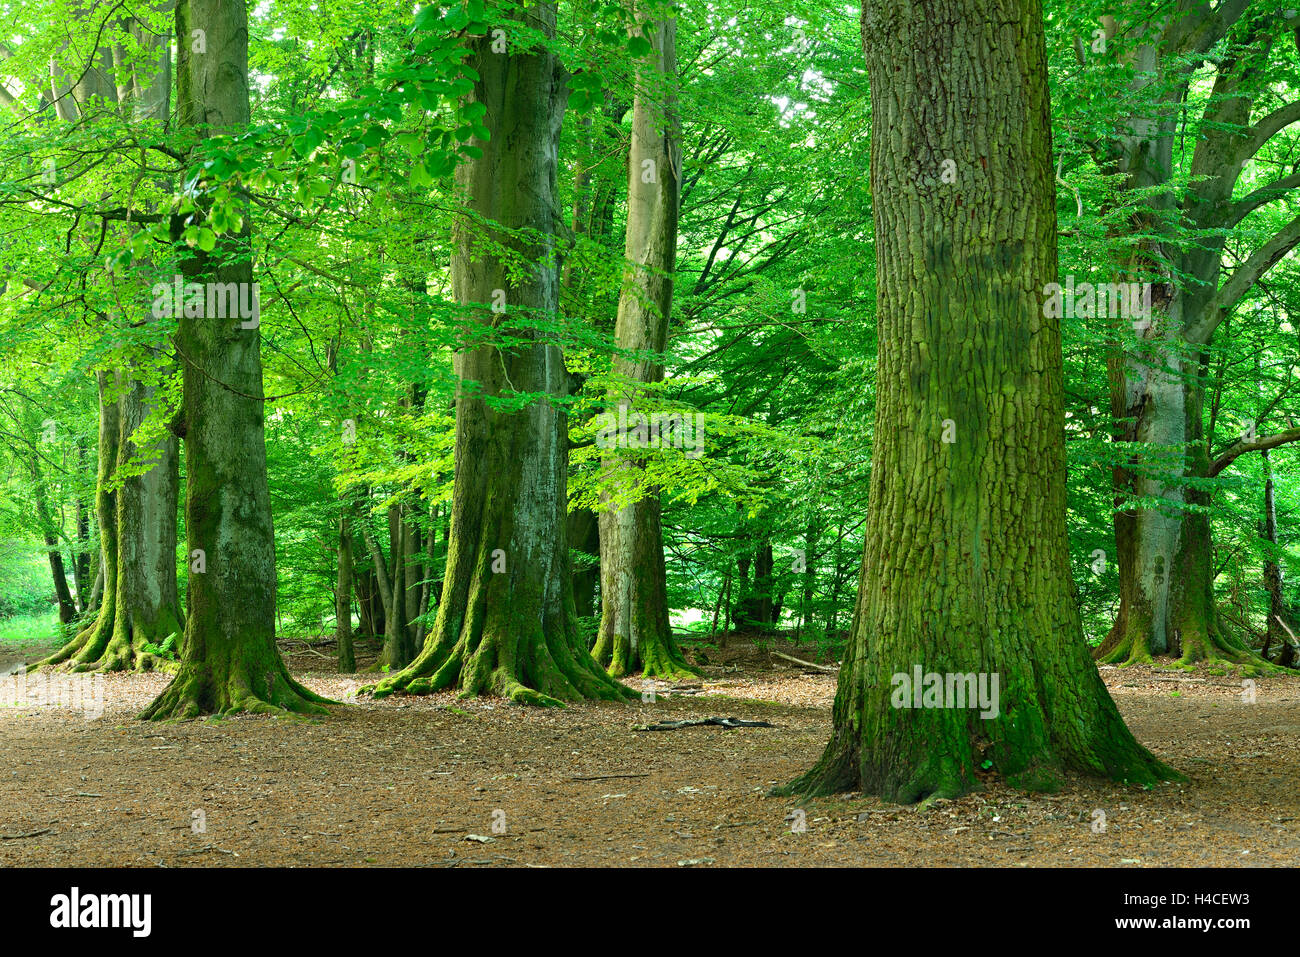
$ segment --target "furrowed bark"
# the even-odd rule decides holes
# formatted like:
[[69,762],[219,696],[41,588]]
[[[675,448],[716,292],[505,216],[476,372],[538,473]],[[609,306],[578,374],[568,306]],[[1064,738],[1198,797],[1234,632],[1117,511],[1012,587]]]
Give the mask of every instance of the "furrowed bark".
[[[1003,3],[996,19],[979,0],[946,0],[910,5],[864,0],[862,24],[873,106],[871,172],[878,268],[877,317],[880,348],[871,484],[857,604],[834,707],[832,739],[818,765],[779,793],[817,794],[853,789],[901,802],[958,795],[978,786],[982,769],[1026,790],[1054,789],[1069,770],[1140,784],[1179,777],[1133,740],[1092,663],[1074,600],[1065,523],[1065,467],[1060,324],[1044,314],[1044,289],[1056,279],[1056,213],[1042,11],[1038,0]],[[905,708],[897,678],[919,669],[926,673],[999,677],[995,708],[978,708],[954,698]]]

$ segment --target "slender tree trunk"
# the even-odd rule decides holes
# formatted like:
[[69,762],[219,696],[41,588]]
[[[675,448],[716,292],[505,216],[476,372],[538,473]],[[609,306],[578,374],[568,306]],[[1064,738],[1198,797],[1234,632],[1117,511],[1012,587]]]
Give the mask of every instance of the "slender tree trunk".
[[[1056,279],[1056,214],[1042,12],[1039,0],[1008,0],[995,13],[978,0],[931,0],[920,5],[864,0],[862,24],[872,99],[871,185],[874,198],[879,359],[872,473],[858,601],[833,713],[833,736],[820,762],[785,791],[822,794],[850,788],[901,802],[961,794],[977,786],[982,767],[1020,788],[1054,789],[1067,769],[1143,784],[1178,776],[1143,749],[1128,731],[1089,657],[1073,595],[1066,533],[1062,366],[1059,321],[1044,316],[1044,287]],[[932,688],[916,708],[899,676],[911,679],[918,667],[924,674],[969,675],[999,688],[988,708]]]
[[713,613],[708,639],[709,643],[713,643],[716,635],[719,621],[719,615],[723,604],[724,594],[729,588],[730,582],[730,571],[724,577],[723,582],[719,590]]
[[373,570],[359,570],[354,584],[357,594],[361,629],[367,640],[373,641],[383,635],[384,629],[382,610],[382,602],[379,596]]
[[801,638],[807,625],[815,591],[817,562],[816,553],[823,527],[817,517],[812,517],[806,526],[804,539],[802,583],[799,614],[796,630],[796,642]]
[[[266,464],[260,330],[235,317],[180,316],[175,341],[183,367],[183,422],[187,476],[186,523],[190,561],[188,614],[179,670],[171,684],[141,715],[147,719],[185,718],[242,711],[324,713],[323,699],[298,684],[288,673],[275,642],[276,567],[275,546]],[[248,124],[247,6],[241,0],[177,0],[178,122],[201,138]],[[251,237],[247,224],[239,235],[221,237],[213,254],[192,249],[179,266],[186,282],[237,283],[240,290],[252,290]],[[193,52],[192,35],[202,30],[206,53]],[[182,223],[173,223],[177,241]]]
[[422,542],[421,533],[415,518],[414,505],[405,505],[403,509],[402,561],[404,568],[404,608],[403,619],[408,651],[412,660],[421,649],[421,645],[416,639],[418,628],[416,621],[420,614],[421,586],[426,575],[421,561],[422,553]]
[[[82,496],[78,495],[76,503],[76,538],[77,546],[73,561],[73,572],[77,595],[78,613],[83,616],[91,612],[90,594],[93,588],[90,571],[91,563],[90,532],[91,512]],[[79,470],[84,473],[87,466],[86,446],[78,439],[77,456]]]
[[[559,348],[538,338],[530,323],[557,313],[558,278],[554,255],[558,137],[566,98],[556,54],[542,46],[525,49],[507,29],[507,53],[493,52],[492,37],[473,37],[470,64],[478,74],[471,99],[484,105],[491,139],[471,141],[484,155],[460,164],[455,178],[472,216],[456,221],[452,289],[467,314],[466,331],[480,337],[497,325],[508,325],[515,344],[504,351],[491,344],[464,347],[454,358],[457,378],[477,385],[457,391],[455,471],[449,550],[436,623],[420,655],[406,670],[382,680],[373,690],[377,698],[393,692],[422,693],[455,686],[465,695],[496,694],[520,703],[546,705],[582,698],[627,698],[636,693],[608,677],[580,644],[571,587],[566,522],[567,444],[566,414],[559,401],[567,392],[567,376]],[[543,2],[514,12],[522,27],[555,37],[556,4]],[[530,267],[523,275],[479,243],[480,220],[503,227],[493,238],[516,252]],[[548,396],[516,412],[496,407],[485,400],[518,392]],[[491,311],[504,297],[505,315]]]
[[424,538],[425,552],[423,559],[423,569],[418,612],[421,620],[417,627],[415,645],[418,650],[423,650],[423,646],[429,630],[424,622],[429,610],[434,592],[432,577],[434,573],[436,557],[437,525],[438,510],[436,502],[429,505],[427,533]]
[[[400,585],[396,585],[389,575],[389,568],[380,545],[368,521],[363,518],[361,525],[363,538],[370,554],[374,570],[373,574],[384,617],[383,646],[381,654],[371,670],[381,670],[386,666],[389,671],[399,671],[409,663],[404,635]],[[394,563],[394,570],[400,568],[400,564]]]
[[[76,665],[95,661],[112,636],[116,609],[118,554],[117,529],[117,492],[112,489],[112,480],[117,467],[120,438],[120,408],[110,389],[109,374],[101,371],[97,375],[99,401],[98,458],[96,482],[96,518],[100,533],[102,583],[100,587],[102,598],[97,616],[56,653],[30,666],[29,671],[45,665],[57,665],[79,656]],[[89,656],[80,656],[85,649],[90,649]]]
[[1274,484],[1269,453],[1266,449],[1260,453],[1265,480],[1264,495],[1265,523],[1264,537],[1270,548],[1263,567],[1264,586],[1269,597],[1269,609],[1265,641],[1260,653],[1266,660],[1274,641],[1278,642],[1284,649],[1287,645],[1287,638],[1282,626],[1286,612],[1283,596],[1281,568],[1275,557],[1277,546],[1277,516]]
[[725,648],[730,630],[730,623],[732,619],[732,577],[729,572],[726,577],[724,589],[725,596],[724,600],[723,629],[718,638],[716,645],[718,649]]
[[353,572],[352,539],[346,504],[339,520],[339,539],[337,551],[337,577],[335,594],[336,636],[338,667],[339,673],[352,673],[356,671],[356,665],[351,623],[352,612]]
[[68,583],[59,541],[52,532],[46,531],[43,537],[47,548],[47,552],[55,593],[59,619],[62,624],[69,624],[76,618],[77,612]]

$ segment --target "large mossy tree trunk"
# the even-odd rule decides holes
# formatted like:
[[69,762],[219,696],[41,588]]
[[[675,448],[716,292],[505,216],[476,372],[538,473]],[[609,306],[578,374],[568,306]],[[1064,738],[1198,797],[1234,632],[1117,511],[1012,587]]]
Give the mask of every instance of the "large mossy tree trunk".
[[[144,383],[162,363],[159,346],[144,345],[142,354],[123,363],[117,372],[99,375],[100,426],[96,513],[104,559],[103,601],[94,619],[53,656],[38,664],[61,664],[75,671],[151,670],[160,661],[147,647],[180,642],[183,618],[176,577],[178,486],[178,442],[170,431],[143,448],[136,437],[157,404],[154,386]],[[113,25],[132,38],[128,45],[110,34],[104,37],[104,57],[113,63],[119,84],[111,85],[106,74],[83,78],[87,94],[98,101],[114,102],[124,121],[152,133],[167,128],[172,70],[169,38],[152,34],[138,21],[129,18]],[[79,574],[79,593],[88,575],[88,568]],[[146,315],[145,326],[155,319]]]
[[[672,304],[680,192],[680,127],[672,88],[676,81],[675,19],[655,20],[646,31],[653,51],[638,63],[628,167],[628,212],[625,245],[627,272],[620,297],[615,330],[615,345],[622,351],[613,361],[615,385],[610,397],[613,414],[623,417],[623,409],[634,410],[645,390],[640,385],[662,382],[664,371],[659,359],[666,346]],[[675,679],[699,674],[686,661],[672,634],[668,604],[659,489],[644,482],[644,460],[615,453],[606,455],[601,465],[614,490],[603,493],[599,522],[601,585],[601,618],[593,656],[616,678],[641,669],[645,677]]]
[[[1243,172],[1269,140],[1296,121],[1295,103],[1277,107],[1270,82],[1270,54],[1279,39],[1288,46],[1300,20],[1293,10],[1283,17],[1250,4],[1184,3],[1151,15],[1103,16],[1104,33],[1131,72],[1127,97],[1141,108],[1117,126],[1117,135],[1091,144],[1098,167],[1121,182],[1125,218],[1118,237],[1132,258],[1118,270],[1124,280],[1154,281],[1153,312],[1136,325],[1137,336],[1113,334],[1108,361],[1114,442],[1131,444],[1132,452],[1113,472],[1116,501],[1114,521],[1121,604],[1110,633],[1097,650],[1099,660],[1130,665],[1169,655],[1185,666],[1198,662],[1241,666],[1246,673],[1272,668],[1218,621],[1215,607],[1212,532],[1206,508],[1213,501],[1212,479],[1224,465],[1211,466],[1204,425],[1205,357],[1218,327],[1267,272],[1300,242],[1300,217],[1296,217],[1253,249],[1237,251],[1235,269],[1224,277],[1226,237],[1255,210],[1285,196],[1300,183],[1295,174],[1241,195],[1237,187]],[[1193,76],[1205,81],[1206,60],[1212,60],[1213,91],[1197,108],[1198,129],[1188,177],[1178,177],[1174,151],[1186,113]],[[1235,455],[1281,444],[1278,436],[1261,436],[1238,447]]]
[[100,428],[96,510],[105,576],[102,602],[95,618],[55,654],[36,665],[63,665],[74,671],[152,670],[160,660],[147,646],[162,647],[171,637],[174,647],[180,643],[184,619],[179,598],[176,570],[176,521],[179,493],[177,440],[169,432],[145,450],[132,439],[150,411],[154,398],[152,387],[105,373],[99,373]]
[[[455,371],[461,382],[456,404],[455,479],[444,585],[435,623],[420,655],[408,668],[381,681],[373,690],[376,698],[395,692],[424,693],[454,686],[465,696],[491,693],[525,704],[548,705],[581,698],[620,699],[635,693],[606,675],[580,644],[571,587],[566,524],[567,445],[566,415],[560,402],[568,387],[560,348],[540,337],[531,324],[554,317],[559,303],[555,235],[558,138],[567,95],[556,54],[541,44],[527,48],[527,32],[555,38],[555,3],[541,3],[515,12],[527,31],[507,31],[507,53],[493,52],[491,37],[473,38],[469,63],[479,74],[471,97],[486,107],[483,123],[491,130],[490,139],[472,141],[484,154],[457,167],[456,180],[468,209],[456,224],[452,273],[454,294],[466,313],[465,338],[478,341],[455,354]],[[490,343],[494,327],[510,324],[513,317],[521,320],[508,331],[515,344],[505,349]],[[518,392],[541,396],[521,409],[507,405]],[[507,268],[498,247],[511,249],[515,268]],[[504,296],[505,314],[491,310]]]
[[[1134,741],[1092,663],[1075,606],[1067,545],[1060,321],[1044,317],[1043,288],[1056,279],[1056,214],[1042,12],[1039,0],[1016,0],[999,5],[996,18],[980,0],[936,0],[915,4],[864,0],[861,23],[873,103],[871,165],[878,270],[877,315],[880,349],[871,483],[858,600],[833,712],[833,736],[820,762],[784,792],[821,793],[853,789],[901,802],[958,795],[978,786],[981,767],[1019,788],[1051,789],[1069,769],[1140,784],[1178,777]],[[896,675],[911,676],[917,666],[927,673],[998,676],[996,707],[896,707]]]
[[[175,343],[183,369],[183,431],[187,469],[186,520],[190,563],[188,613],[178,672],[169,686],[140,716],[146,719],[191,718],[202,714],[299,712],[324,714],[323,699],[293,681],[275,644],[275,547],[266,464],[260,321],[249,328],[241,317],[181,316]],[[200,138],[248,124],[247,6],[240,0],[178,0],[175,19],[178,42],[178,121]],[[241,290],[252,289],[251,236],[247,224],[239,235],[222,237],[211,254],[195,249],[180,261],[185,283],[236,283]],[[197,29],[206,38],[205,52],[194,52],[191,38]],[[182,224],[174,221],[173,230],[177,240]]]

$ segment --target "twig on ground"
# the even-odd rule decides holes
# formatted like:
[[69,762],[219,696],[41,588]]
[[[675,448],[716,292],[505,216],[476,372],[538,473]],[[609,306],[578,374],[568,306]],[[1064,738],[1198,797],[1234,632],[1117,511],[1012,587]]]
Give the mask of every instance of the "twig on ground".
[[810,662],[772,650],[771,654],[776,657],[810,668],[825,672],[832,673],[838,671],[838,666],[833,667],[818,664]]
[[52,832],[52,828],[47,827],[42,829],[25,833],[12,835],[0,834],[0,840],[17,840],[31,838]]
[[581,781],[589,781],[610,779],[623,778],[636,778],[649,776],[648,772],[644,773],[630,773],[582,776],[575,776],[570,780]]

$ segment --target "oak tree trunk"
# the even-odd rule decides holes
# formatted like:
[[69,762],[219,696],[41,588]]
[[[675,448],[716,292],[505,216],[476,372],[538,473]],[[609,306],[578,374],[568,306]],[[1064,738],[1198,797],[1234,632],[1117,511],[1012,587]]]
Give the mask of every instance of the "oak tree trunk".
[[[807,794],[855,789],[900,802],[958,795],[978,786],[981,768],[1029,790],[1055,788],[1068,769],[1143,784],[1178,776],[1139,746],[1125,725],[1090,659],[1074,600],[1066,536],[1062,363],[1059,321],[1044,316],[1043,288],[1056,279],[1056,214],[1042,13],[1039,0],[1013,0],[999,5],[996,20],[980,0],[936,0],[910,4],[865,0],[861,17],[872,99],[871,185],[874,197],[879,357],[871,486],[858,598],[833,712],[832,740],[815,768],[783,790]],[[911,708],[896,679],[921,672],[999,678],[992,708],[972,707],[954,696]]]

